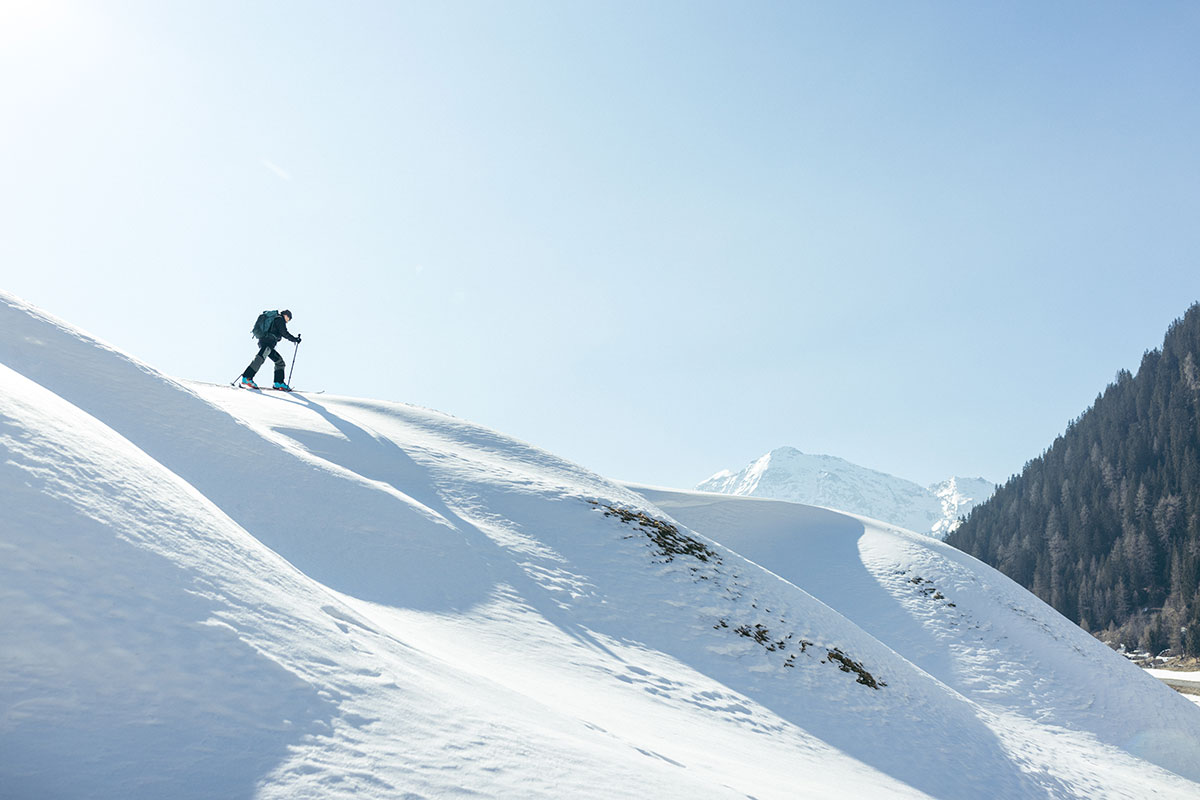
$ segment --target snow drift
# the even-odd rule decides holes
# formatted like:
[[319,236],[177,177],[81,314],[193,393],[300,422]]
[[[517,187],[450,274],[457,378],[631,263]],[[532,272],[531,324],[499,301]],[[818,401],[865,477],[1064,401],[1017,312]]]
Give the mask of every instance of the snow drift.
[[1192,797],[1200,788],[1200,712],[994,571],[931,539],[844,514],[785,503],[617,485],[536,448],[444,414],[399,403],[326,396],[270,395],[172,379],[10,296],[0,297],[0,788],[12,798],[821,797]]

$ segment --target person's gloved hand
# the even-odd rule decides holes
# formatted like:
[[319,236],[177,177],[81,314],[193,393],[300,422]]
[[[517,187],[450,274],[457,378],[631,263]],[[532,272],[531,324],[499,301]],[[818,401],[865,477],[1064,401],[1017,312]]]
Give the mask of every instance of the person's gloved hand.
[[302,336],[298,334],[296,337],[296,342],[297,344],[301,343],[302,339]]

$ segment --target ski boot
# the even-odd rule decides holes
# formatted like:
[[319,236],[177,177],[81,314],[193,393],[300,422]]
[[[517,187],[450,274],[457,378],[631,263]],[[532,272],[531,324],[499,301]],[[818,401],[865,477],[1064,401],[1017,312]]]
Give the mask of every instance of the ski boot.
[[290,386],[283,382],[275,381],[272,388],[275,390],[288,392],[292,391]]
[[240,385],[245,388],[254,389],[259,389],[256,383],[252,379],[242,376],[240,380]]

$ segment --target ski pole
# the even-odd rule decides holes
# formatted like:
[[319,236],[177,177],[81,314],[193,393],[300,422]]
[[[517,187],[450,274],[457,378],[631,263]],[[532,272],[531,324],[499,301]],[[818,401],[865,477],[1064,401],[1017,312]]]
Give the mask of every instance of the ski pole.
[[292,363],[289,369],[288,379],[287,382],[288,386],[291,386],[291,377],[294,370],[295,363],[298,353],[299,341],[295,345],[294,355]]

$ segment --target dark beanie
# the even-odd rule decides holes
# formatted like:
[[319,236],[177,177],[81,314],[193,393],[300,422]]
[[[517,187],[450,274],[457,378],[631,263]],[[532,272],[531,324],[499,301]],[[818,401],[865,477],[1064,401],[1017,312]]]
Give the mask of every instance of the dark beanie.
[[292,312],[286,309],[279,312],[281,316],[288,316],[289,320],[294,318]]

